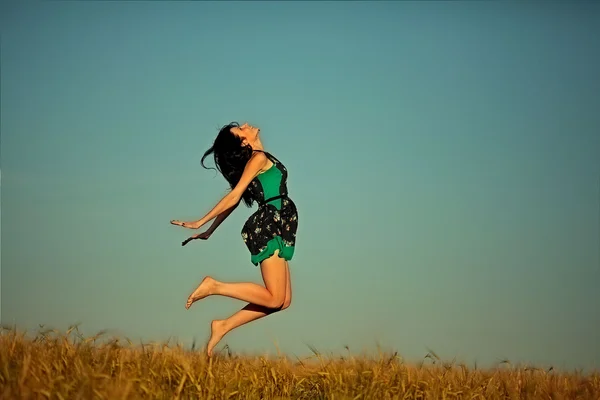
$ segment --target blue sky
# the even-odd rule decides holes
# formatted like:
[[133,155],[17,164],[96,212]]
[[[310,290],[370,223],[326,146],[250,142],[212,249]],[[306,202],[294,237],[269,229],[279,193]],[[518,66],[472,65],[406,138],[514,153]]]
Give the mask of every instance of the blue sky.
[[41,324],[64,329],[78,321],[86,334],[103,329],[143,340],[163,340],[171,336],[186,344],[207,339],[210,320],[229,316],[244,304],[229,298],[208,298],[185,311],[186,298],[206,273],[223,280],[260,282],[260,271],[253,266],[239,234],[243,223],[253,210],[241,206],[208,241],[179,246],[191,231],[169,225],[169,220],[200,218],[226,193],[225,179],[201,168],[199,162],[220,126],[233,120],[260,125],[265,146],[288,166],[290,193],[300,212],[297,248],[292,264],[293,294],[292,308],[234,331],[224,341],[235,351],[251,353],[280,350],[293,355],[308,355],[307,343],[327,352],[374,350],[377,341],[413,361],[424,357],[429,346],[445,358],[487,364],[503,359],[569,368],[599,367],[600,235],[600,7],[590,2],[536,5],[499,2],[171,2],[42,2],[1,6],[1,106],[2,240],[1,321],[31,331]]

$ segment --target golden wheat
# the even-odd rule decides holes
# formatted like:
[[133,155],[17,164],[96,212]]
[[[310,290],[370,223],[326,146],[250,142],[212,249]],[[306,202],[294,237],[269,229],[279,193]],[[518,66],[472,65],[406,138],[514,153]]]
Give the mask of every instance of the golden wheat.
[[200,352],[185,350],[181,345],[151,344],[135,346],[129,341],[116,339],[100,341],[101,334],[90,338],[72,337],[78,331],[71,329],[65,333],[43,331],[31,338],[14,330],[5,330],[0,337],[0,399],[7,399],[206,399],[501,399],[600,399],[600,374],[562,373],[531,368],[505,366],[487,370],[470,369],[463,365],[443,362],[432,352],[427,356],[433,360],[426,365],[407,365],[394,353],[374,358],[352,357],[325,358],[316,352],[314,357],[303,360],[293,360],[283,357],[274,358],[227,355],[208,359]]

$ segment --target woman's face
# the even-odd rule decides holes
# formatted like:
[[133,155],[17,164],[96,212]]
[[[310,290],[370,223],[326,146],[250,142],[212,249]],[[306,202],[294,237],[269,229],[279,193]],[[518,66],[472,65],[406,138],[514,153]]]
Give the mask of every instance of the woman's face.
[[243,142],[243,146],[249,144],[256,140],[259,134],[260,130],[259,128],[253,126],[248,124],[249,123],[245,123],[238,127],[234,127],[230,129],[230,132],[237,136],[241,138]]

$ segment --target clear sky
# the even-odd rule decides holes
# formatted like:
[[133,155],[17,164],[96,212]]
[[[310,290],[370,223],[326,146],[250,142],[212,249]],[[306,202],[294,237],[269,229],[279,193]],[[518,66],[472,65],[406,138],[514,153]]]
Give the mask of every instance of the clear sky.
[[265,146],[289,168],[289,190],[300,211],[298,238],[292,269],[293,299],[290,309],[231,332],[224,341],[239,352],[281,351],[301,357],[310,353],[307,343],[325,352],[374,350],[377,342],[411,360],[421,359],[430,347],[444,358],[489,364],[501,359],[570,368],[600,367],[600,289],[600,7],[592,2],[567,3],[467,2],[410,2],[31,2],[1,6],[2,323],[30,330],[41,324],[62,329],[78,321],[86,334],[102,329],[146,341],[173,338],[187,345],[207,338],[210,320],[227,317],[245,304],[232,299],[213,296],[185,311],[185,300],[206,273],[223,280],[262,281],[239,234],[243,223],[253,210],[241,206],[207,242],[181,243],[192,231],[169,225],[169,220],[201,218],[227,191],[225,179],[200,167],[201,154],[209,147],[219,127],[233,120],[260,125]]

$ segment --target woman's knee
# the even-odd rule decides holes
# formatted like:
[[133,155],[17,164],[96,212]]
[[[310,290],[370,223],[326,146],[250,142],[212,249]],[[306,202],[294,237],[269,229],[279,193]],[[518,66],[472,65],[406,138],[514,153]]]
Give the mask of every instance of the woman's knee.
[[283,309],[285,303],[285,299],[280,297],[272,297],[272,298],[269,302],[268,307],[272,309],[280,310]]

